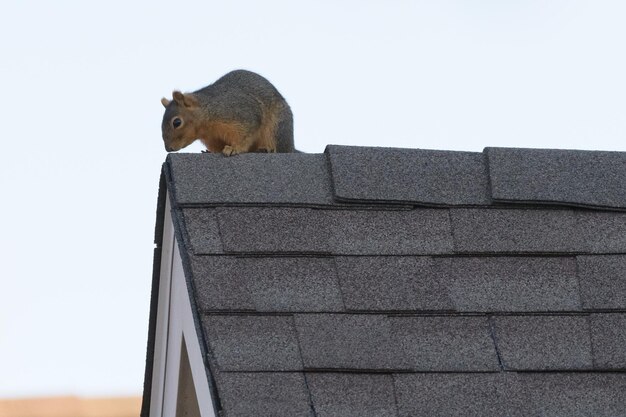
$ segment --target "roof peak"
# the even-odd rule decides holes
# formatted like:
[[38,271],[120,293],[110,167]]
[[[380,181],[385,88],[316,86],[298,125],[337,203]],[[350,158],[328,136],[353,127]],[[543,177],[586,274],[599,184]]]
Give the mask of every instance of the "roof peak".
[[358,205],[365,207],[396,206],[438,206],[451,207],[505,205],[553,205],[590,208],[600,210],[626,210],[626,152],[488,147],[482,152],[332,145],[328,145],[323,154],[247,154],[230,157],[207,154],[169,154],[166,163],[166,171],[172,180],[175,201],[182,206],[254,205],[259,204],[337,208]]

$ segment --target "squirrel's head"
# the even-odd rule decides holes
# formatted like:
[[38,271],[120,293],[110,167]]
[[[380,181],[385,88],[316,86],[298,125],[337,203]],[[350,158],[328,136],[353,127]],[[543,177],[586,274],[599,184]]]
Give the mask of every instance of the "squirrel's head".
[[198,138],[196,125],[195,121],[199,119],[197,115],[200,105],[196,97],[192,93],[184,94],[179,91],[173,91],[173,101],[162,97],[161,102],[166,109],[164,115],[162,123],[162,134],[165,147],[168,152],[177,151],[191,144]]

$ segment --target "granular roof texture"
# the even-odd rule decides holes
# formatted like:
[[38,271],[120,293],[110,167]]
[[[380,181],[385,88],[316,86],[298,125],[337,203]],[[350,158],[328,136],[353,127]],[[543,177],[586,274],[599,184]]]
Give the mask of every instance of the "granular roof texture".
[[265,416],[518,417],[626,416],[626,153],[585,151],[487,148],[483,153],[337,146],[328,146],[324,154],[247,154],[227,158],[208,154],[171,154],[164,165],[165,187],[169,192],[175,227],[197,318],[218,408],[223,417]]

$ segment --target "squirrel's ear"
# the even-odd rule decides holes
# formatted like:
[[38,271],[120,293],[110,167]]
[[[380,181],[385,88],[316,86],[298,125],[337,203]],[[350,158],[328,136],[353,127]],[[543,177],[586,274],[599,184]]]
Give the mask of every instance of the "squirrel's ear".
[[191,94],[184,94],[179,91],[174,91],[173,93],[173,97],[174,99],[179,105],[187,107],[197,107],[199,104],[196,98]]
[[161,102],[164,107],[166,107],[170,104],[170,100],[166,99],[167,98],[163,98],[162,97]]

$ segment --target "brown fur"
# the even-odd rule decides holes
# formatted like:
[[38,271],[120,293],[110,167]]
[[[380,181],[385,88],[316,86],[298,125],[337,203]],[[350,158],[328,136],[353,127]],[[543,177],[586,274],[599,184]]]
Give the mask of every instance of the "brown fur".
[[199,126],[198,126],[196,138],[197,136],[211,153],[223,152],[225,146],[235,146],[243,141],[246,136],[246,132],[245,127],[235,122],[217,121],[206,122]]
[[281,107],[281,103],[275,103],[268,108],[263,108],[263,114],[261,126],[259,128],[257,145],[254,150],[263,149],[267,150],[269,152],[276,152],[277,145],[276,142],[276,136],[278,128],[278,115]]
[[195,136],[198,137],[210,152],[221,152],[227,155],[232,155],[263,150],[270,152],[276,152],[276,142],[275,138],[278,124],[278,112],[274,105],[269,108],[263,106],[263,114],[261,122],[257,129],[247,132],[246,127],[234,121],[207,121],[197,126]]

